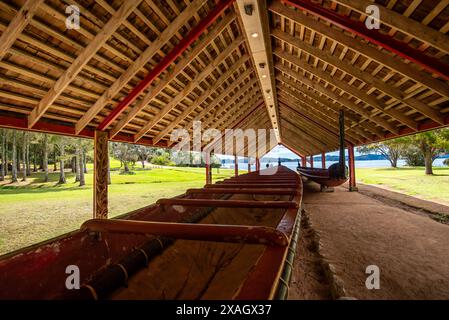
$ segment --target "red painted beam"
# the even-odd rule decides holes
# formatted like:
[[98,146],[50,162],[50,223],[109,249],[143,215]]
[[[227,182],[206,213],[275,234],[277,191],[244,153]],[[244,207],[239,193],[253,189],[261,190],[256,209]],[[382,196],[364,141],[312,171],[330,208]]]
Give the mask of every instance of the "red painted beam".
[[326,154],[324,153],[322,153],[322,169],[326,169]]
[[361,37],[370,42],[394,53],[401,57],[413,62],[425,69],[442,77],[447,80],[449,80],[449,65],[443,63],[439,60],[429,56],[401,41],[399,41],[392,37],[382,33],[375,29],[371,30],[368,29],[363,22],[354,20],[349,17],[341,15],[336,12],[306,0],[280,0],[282,2],[300,9],[329,22],[349,32]]
[[238,177],[239,168],[238,167],[238,158],[236,154],[234,157],[234,176],[237,177]]
[[161,199],[157,201],[157,204],[162,205],[167,205],[171,206],[175,205],[180,206],[210,207],[217,207],[240,208],[297,208],[298,204],[294,202],[290,201],[264,201],[242,200],[232,200],[198,199],[181,199],[173,198],[171,199]]
[[[94,130],[89,128],[85,128],[78,134],[76,134],[74,126],[56,123],[41,119],[30,129],[26,118],[0,115],[0,127],[22,130],[55,134],[84,138],[89,138],[93,139],[94,135]],[[110,141],[119,142],[135,143],[134,142],[133,136],[124,134],[118,134]],[[164,148],[168,147],[166,143],[160,142],[153,144],[152,139],[144,138],[139,141],[139,144],[144,145]]]
[[235,188],[221,188],[223,189],[217,188],[205,188],[201,189],[188,189],[185,194],[199,194],[197,195],[206,194],[247,194],[270,195],[292,195],[297,194],[298,190],[293,188],[287,189],[277,189],[269,188],[265,189]]
[[178,239],[238,243],[261,244],[275,246],[286,246],[288,243],[288,238],[283,232],[270,227],[258,226],[203,224],[173,223],[110,219],[108,220],[100,219],[87,220],[81,227],[81,230],[96,232],[136,234],[148,234]]
[[352,145],[348,145],[349,165],[349,177],[350,175],[349,182],[349,190],[352,191],[357,191],[356,183],[355,168],[355,163],[354,146]]
[[147,89],[156,78],[174,62],[176,58],[180,56],[194,41],[198,39],[201,34],[223,13],[225,9],[229,7],[235,0],[219,0],[215,8],[194,28],[190,31],[188,35],[181,40],[162,60],[120,103],[116,107],[101,123],[98,127],[98,130],[103,130],[107,128],[129,105],[133,103],[142,92]]

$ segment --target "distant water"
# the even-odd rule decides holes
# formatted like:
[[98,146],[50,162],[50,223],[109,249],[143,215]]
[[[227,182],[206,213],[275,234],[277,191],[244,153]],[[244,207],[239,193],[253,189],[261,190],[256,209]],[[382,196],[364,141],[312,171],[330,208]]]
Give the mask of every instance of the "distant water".
[[[389,160],[365,160],[361,161],[355,161],[356,168],[386,168],[391,167]],[[298,163],[296,162],[283,162],[282,164],[287,167],[295,171]],[[439,158],[434,161],[433,166],[436,167],[444,167],[443,161],[446,159]],[[402,167],[406,166],[405,160],[398,160],[398,167]],[[314,168],[321,168],[321,161],[314,161]],[[239,163],[239,167],[243,170],[247,169],[247,163]],[[338,162],[334,161],[326,161],[326,168],[333,164]],[[227,168],[234,168],[234,164],[226,164],[222,167]],[[266,162],[261,162],[261,167],[266,169]],[[252,170],[255,170],[255,165],[252,165]],[[277,165],[277,161],[276,163],[272,163],[273,165]]]

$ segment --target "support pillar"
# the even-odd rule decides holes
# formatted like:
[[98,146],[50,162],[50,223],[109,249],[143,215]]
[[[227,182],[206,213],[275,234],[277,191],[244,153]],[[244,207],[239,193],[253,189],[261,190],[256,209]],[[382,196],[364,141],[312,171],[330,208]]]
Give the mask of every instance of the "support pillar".
[[211,153],[207,152],[205,157],[206,169],[206,184],[212,184],[212,173],[210,161],[210,154]]
[[312,168],[313,170],[314,166],[314,162],[313,164],[314,158],[313,160],[313,155],[311,155],[310,158],[310,168]]
[[108,142],[108,132],[100,131],[96,130],[94,136],[94,203],[93,208],[94,210],[93,215],[95,219],[107,219],[108,215],[108,165],[109,161]]
[[260,171],[260,160],[257,156],[256,161],[256,171]]
[[307,164],[306,157],[304,156],[301,157],[302,167],[307,167]]
[[238,175],[238,169],[239,171],[238,164],[238,156],[236,155],[235,154],[234,161],[235,177],[239,176]]
[[355,166],[354,147],[353,145],[348,145],[349,165],[349,191],[353,192],[354,191],[358,191],[358,189],[356,185]]
[[248,157],[248,173],[252,172],[251,171],[251,159],[252,158]]
[[326,154],[324,153],[322,153],[322,169],[326,169]]

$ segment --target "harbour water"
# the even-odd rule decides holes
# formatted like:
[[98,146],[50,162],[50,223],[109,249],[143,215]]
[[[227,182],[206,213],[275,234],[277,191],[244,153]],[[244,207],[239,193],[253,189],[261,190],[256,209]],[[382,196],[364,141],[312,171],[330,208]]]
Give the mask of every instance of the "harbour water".
[[[389,160],[365,160],[361,161],[355,161],[356,168],[387,168],[391,167]],[[292,162],[283,162],[283,165],[288,167],[293,170],[296,170],[297,165],[297,161]],[[433,166],[436,167],[444,167],[443,161],[446,159],[439,158],[434,161]],[[398,167],[402,167],[406,166],[405,160],[398,160]],[[239,162],[239,168],[243,169],[247,169],[247,163]],[[321,161],[314,161],[314,168],[321,168]],[[326,168],[337,162],[333,161],[326,161]],[[226,164],[222,167],[227,168],[234,168],[234,164]],[[262,169],[266,167],[267,163],[262,160],[261,165]],[[277,165],[277,162],[272,162],[268,165]],[[251,170],[255,170],[255,165],[253,165]]]

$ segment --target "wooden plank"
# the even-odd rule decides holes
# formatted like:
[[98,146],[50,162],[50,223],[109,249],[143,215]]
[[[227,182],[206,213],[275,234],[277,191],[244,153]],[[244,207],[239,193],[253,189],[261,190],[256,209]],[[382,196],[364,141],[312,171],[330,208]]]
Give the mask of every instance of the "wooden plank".
[[76,126],[76,131],[79,132],[110,102],[122,89],[153,57],[173,36],[187,21],[189,17],[201,7],[205,0],[195,0],[165,29],[157,39],[148,46],[145,50],[128,68],[101,96],[91,107],[77,123]]
[[136,7],[140,4],[141,0],[130,0],[124,2],[115,15],[112,16],[102,29],[82,52],[78,56],[70,66],[41,100],[28,117],[28,127],[32,128],[59,96],[76,77],[82,70],[96,53],[120,26],[122,23]]
[[399,131],[395,126],[384,119],[379,117],[375,117],[372,113],[367,110],[356,104],[350,100],[340,96],[334,92],[325,88],[323,88],[320,84],[305,77],[301,74],[286,67],[279,63],[280,64],[275,64],[275,68],[279,69],[282,72],[292,77],[296,80],[303,83],[312,88],[316,90],[335,101],[343,103],[345,107],[350,109],[364,117],[372,121],[385,129],[394,133]]
[[340,32],[319,21],[287,7],[277,1],[273,1],[269,8],[273,12],[289,19],[300,25],[304,26],[321,35],[326,37],[371,59],[417,82],[422,84],[444,96],[449,98],[449,85],[445,82],[434,78],[430,75],[394,57],[371,46],[357,38],[351,37],[342,32]]
[[330,74],[312,66],[295,56],[277,49],[274,54],[281,58],[327,82],[337,87],[341,90],[360,100],[381,111],[385,114],[416,131],[418,123],[401,112],[393,109],[387,109],[387,107],[382,105],[382,103],[375,98],[343,81],[331,76]]
[[405,94],[398,89],[373,76],[369,73],[361,70],[351,64],[344,61],[333,55],[326,50],[322,50],[303,41],[299,41],[299,39],[277,29],[272,31],[273,36],[294,46],[304,51],[328,64],[333,66],[363,81],[368,86],[377,88],[383,92],[404,104],[414,109],[433,120],[441,124],[444,124],[444,117],[441,113],[415,98],[407,98]]
[[187,240],[208,241],[232,243],[262,244],[270,246],[279,246],[283,247],[288,244],[288,240],[286,236],[283,232],[270,227],[260,226],[230,225],[179,223],[155,222],[131,220],[115,220],[88,220],[81,226],[81,230],[92,232],[117,233],[134,234],[145,234],[170,238]]
[[[156,203],[162,206],[183,206],[206,207],[221,207],[244,208],[297,208],[298,204],[294,202],[290,201],[263,201],[241,200],[226,200],[204,199],[179,199],[173,198],[171,199],[159,199]],[[219,186],[223,186],[221,183]]]
[[0,38],[0,60],[2,60],[5,55],[22,32],[32,19],[33,15],[35,14],[39,7],[45,0],[27,0],[22,6],[20,10],[16,13],[13,19],[9,24],[7,28],[3,32]]
[[109,163],[108,140],[108,133],[96,130],[94,138],[94,189],[94,219],[106,219],[108,216],[108,169]]

